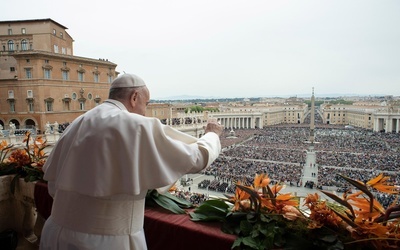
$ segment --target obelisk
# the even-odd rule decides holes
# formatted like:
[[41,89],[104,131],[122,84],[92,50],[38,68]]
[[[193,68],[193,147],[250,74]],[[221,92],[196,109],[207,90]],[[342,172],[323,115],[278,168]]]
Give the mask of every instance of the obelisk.
[[314,149],[315,139],[314,131],[315,127],[315,105],[314,86],[312,89],[311,105],[310,116],[310,129],[309,140],[306,142],[310,144],[309,145],[306,155],[306,157],[303,168],[303,175],[301,179],[302,185],[309,187],[313,190],[314,185],[318,186],[318,166],[316,162],[316,153]]
[[314,90],[314,86],[312,89],[311,105],[310,124],[310,133],[309,140],[312,147],[314,144],[314,138],[315,120],[315,101]]

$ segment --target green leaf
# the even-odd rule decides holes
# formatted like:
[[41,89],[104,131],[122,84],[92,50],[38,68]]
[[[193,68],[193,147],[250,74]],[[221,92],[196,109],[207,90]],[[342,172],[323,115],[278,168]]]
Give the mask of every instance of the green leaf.
[[200,206],[195,209],[194,212],[199,213],[214,215],[226,216],[227,215],[229,206],[224,202],[216,200],[210,200],[203,202]]
[[261,232],[260,233],[261,228],[260,230],[260,225],[258,224],[256,224],[252,229],[251,233],[250,231],[250,236],[254,238],[257,237],[259,237]]
[[234,220],[238,221],[242,220],[247,219],[247,212],[238,211],[236,212],[230,212],[227,214],[227,218],[229,218],[229,220]]
[[207,215],[203,214],[195,213],[192,212],[188,214],[190,215],[192,221],[205,221],[203,222],[212,221],[225,221],[223,220],[225,219],[220,216]]
[[155,189],[151,189],[150,191],[149,189],[146,195],[146,198],[149,198],[158,197],[159,194],[157,190]]
[[249,235],[253,228],[253,225],[246,220],[242,220],[240,223],[240,229],[244,235]]
[[176,214],[185,214],[186,212],[185,210],[181,208],[172,200],[165,196],[160,195],[156,198],[153,197],[154,202],[161,206],[162,207]]
[[257,245],[257,241],[253,238],[250,236],[246,237],[244,237],[242,243],[247,246],[251,247],[253,249],[260,249],[258,243]]
[[225,210],[229,208],[230,207],[225,201],[218,199],[210,199],[205,201],[200,205],[207,204],[213,206],[218,207],[222,209],[226,209]]
[[232,249],[234,249],[240,247],[240,246],[242,243],[243,239],[239,237],[234,241],[234,242],[231,248]]
[[16,171],[15,164],[10,164],[0,163],[0,176],[7,175],[16,174]]
[[[191,213],[190,213],[192,220],[196,221],[200,220],[207,221],[217,220],[220,221],[224,221],[228,213],[228,209],[229,207],[225,202],[217,200],[209,200],[204,202]],[[201,214],[203,216],[195,216]]]
[[320,238],[320,240],[331,244],[335,243],[337,240],[337,236],[335,235],[329,234],[331,235],[326,235]]

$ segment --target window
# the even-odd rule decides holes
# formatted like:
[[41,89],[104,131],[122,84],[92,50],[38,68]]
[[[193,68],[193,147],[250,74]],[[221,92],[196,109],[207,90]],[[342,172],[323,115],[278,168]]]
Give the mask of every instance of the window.
[[21,50],[25,51],[28,50],[28,43],[26,39],[22,39],[24,40],[21,40]]
[[59,53],[58,46],[59,45],[54,45],[54,53]]
[[88,96],[87,96],[89,100],[92,100],[93,96],[91,93],[88,93]]
[[113,79],[111,75],[108,75],[108,83],[112,83]]
[[69,111],[70,109],[70,100],[69,102],[70,98],[69,100],[65,100],[64,103],[64,111]]
[[99,81],[99,74],[94,74],[94,82],[98,83]]
[[57,30],[53,29],[53,35],[56,35],[56,31]]
[[30,63],[30,59],[26,59],[26,62],[29,63]]
[[12,29],[8,29],[8,35],[12,35],[13,34]]
[[34,105],[33,100],[28,100],[28,110],[29,112],[33,112],[34,110]]
[[80,101],[80,110],[85,110],[85,102],[84,101]]
[[45,59],[44,62],[45,64],[49,64],[49,60]]
[[76,100],[77,96],[77,94],[76,93],[72,93],[72,99],[75,100]]
[[26,29],[25,28],[21,28],[21,32],[22,34],[26,34]]
[[10,72],[15,72],[15,67],[10,67]]
[[15,100],[11,99],[13,100],[9,100],[10,108],[10,112],[15,112]]
[[51,70],[49,69],[44,69],[44,78],[47,79],[51,79]]
[[66,48],[62,47],[62,54],[66,54]]
[[8,51],[12,51],[10,52],[14,51],[14,42],[11,40],[9,40],[7,44],[8,44]]
[[14,91],[12,90],[8,90],[8,98],[10,99],[14,99]]
[[49,111],[53,111],[53,100],[51,99],[46,99],[45,101],[46,111],[51,112]]
[[27,98],[33,98],[33,91],[31,90],[27,90]]
[[62,73],[62,79],[65,80],[69,80],[69,72],[65,70],[63,70]]
[[78,72],[78,79],[79,81],[83,81],[84,79],[84,73],[82,72]]
[[60,32],[60,37],[63,38],[63,32]]
[[68,94],[64,94],[64,98],[62,99],[63,103],[63,107],[64,111],[68,111],[70,110],[70,106],[71,98],[70,99]]
[[25,75],[27,79],[31,79],[32,77],[32,72],[30,68],[26,68],[25,71]]

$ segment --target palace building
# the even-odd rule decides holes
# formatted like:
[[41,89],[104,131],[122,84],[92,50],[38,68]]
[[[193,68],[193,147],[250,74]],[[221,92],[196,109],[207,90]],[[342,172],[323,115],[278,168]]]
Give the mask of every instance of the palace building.
[[386,102],[366,103],[354,103],[353,105],[333,104],[322,104],[319,109],[325,124],[329,124],[348,125],[360,128],[363,128],[377,132],[400,133],[400,103],[396,101],[384,101]]
[[73,52],[73,38],[69,35],[65,26],[51,19],[37,19],[33,20],[0,21],[0,123],[6,130],[10,122],[14,123],[18,129],[32,129],[44,131],[46,122],[63,124],[71,122],[78,116],[99,104],[107,98],[110,84],[117,75],[116,64],[104,59],[95,59],[75,56]]

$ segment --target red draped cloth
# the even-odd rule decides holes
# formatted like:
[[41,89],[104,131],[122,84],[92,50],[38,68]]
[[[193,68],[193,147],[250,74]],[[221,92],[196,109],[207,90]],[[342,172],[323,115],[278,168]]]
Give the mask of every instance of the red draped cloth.
[[236,237],[235,235],[226,234],[221,231],[221,224],[212,222],[195,222],[191,221],[189,215],[177,215],[158,207],[156,208],[146,208],[145,212],[144,227],[148,249],[164,249],[162,250],[171,249],[178,250],[182,249],[199,250],[207,250],[211,249],[226,250],[230,249]]
[[38,181],[35,185],[34,194],[34,198],[36,207],[39,214],[45,219],[46,219],[50,216],[53,200],[53,198],[49,195],[48,190],[47,183],[39,182]]
[[[189,215],[177,215],[158,207],[153,209],[146,206],[144,222],[144,227],[148,249],[151,250],[179,250],[184,249],[197,250],[207,250],[211,249],[226,250],[230,249],[236,237],[235,235],[226,234],[221,231],[221,224],[214,222],[195,222],[191,221]],[[50,216],[53,199],[48,193],[47,183],[38,182],[35,186],[34,195],[36,207],[39,214],[46,219]]]

